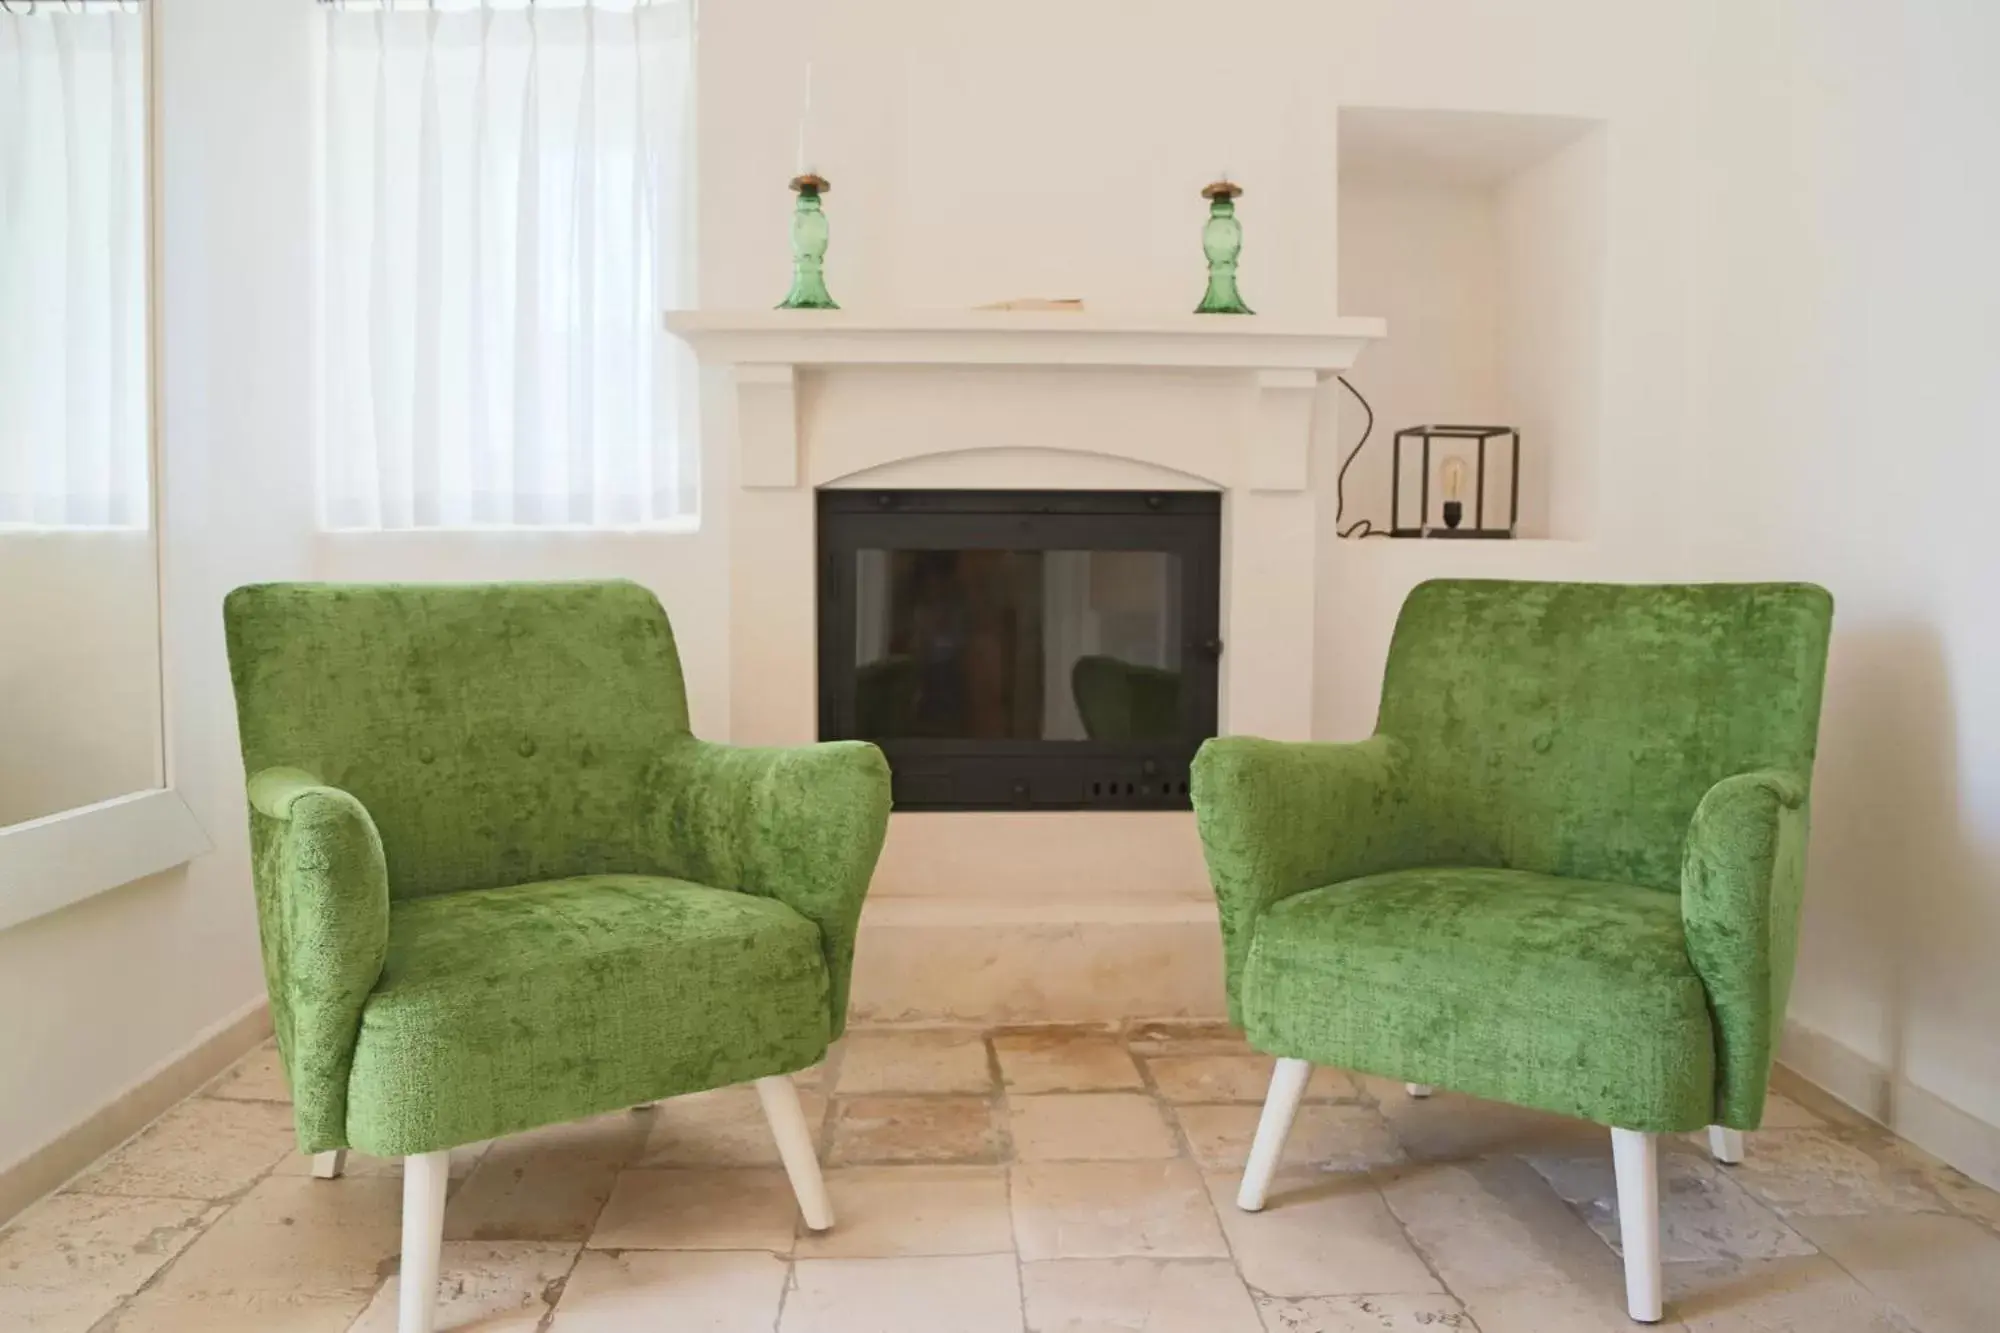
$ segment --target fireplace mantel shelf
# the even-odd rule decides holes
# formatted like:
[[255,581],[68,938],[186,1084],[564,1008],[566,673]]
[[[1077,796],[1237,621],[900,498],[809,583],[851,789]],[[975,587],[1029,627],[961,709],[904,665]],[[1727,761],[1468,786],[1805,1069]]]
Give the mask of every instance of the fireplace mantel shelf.
[[1349,369],[1369,342],[1387,337],[1386,322],[1379,318],[1343,317],[1309,325],[1281,322],[1258,316],[1143,315],[1054,311],[903,311],[889,312],[786,310],[718,311],[669,311],[665,324],[710,364],[814,366],[881,365],[1116,367],[1310,372],[1321,378]]
[[752,489],[788,489],[802,486],[798,382],[803,372],[862,366],[913,368],[997,367],[1079,369],[1116,372],[1206,370],[1246,385],[1246,484],[1253,490],[1299,493],[1307,487],[1313,402],[1324,381],[1352,367],[1369,343],[1386,337],[1386,322],[1377,318],[1335,318],[1316,325],[1290,324],[1259,316],[1125,315],[1091,312],[962,311],[898,312],[761,310],[668,312],[666,326],[691,346],[703,362],[730,370],[737,412],[737,485]]

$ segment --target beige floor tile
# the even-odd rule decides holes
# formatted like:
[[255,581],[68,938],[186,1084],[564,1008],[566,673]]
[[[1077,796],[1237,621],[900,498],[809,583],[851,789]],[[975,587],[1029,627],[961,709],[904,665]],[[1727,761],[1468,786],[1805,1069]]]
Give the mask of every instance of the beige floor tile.
[[[1261,1054],[1226,1055],[1166,1055],[1149,1057],[1145,1063],[1160,1094],[1168,1102],[1191,1103],[1244,1102],[1261,1104],[1267,1096],[1275,1059]],[[1359,1087],[1345,1071],[1323,1066],[1314,1068],[1306,1093],[1307,1100],[1352,1099],[1359,1096]]]
[[304,1178],[274,1177],[259,1183],[187,1248],[146,1294],[172,1303],[267,1295],[277,1308],[289,1301],[304,1305],[323,1297],[336,1304],[353,1294],[359,1297],[350,1318],[372,1295],[400,1248],[400,1184],[387,1178],[366,1178],[324,1182]]
[[176,1106],[68,1188],[73,1192],[218,1200],[238,1196],[297,1148],[291,1107],[267,1102],[232,1101],[195,1097]]
[[984,1039],[977,1031],[947,1029],[943,1030],[884,1030],[851,1032],[842,1042],[836,1090],[842,1097],[887,1093],[988,1093],[992,1088],[992,1077]]
[[290,1092],[282,1061],[274,1041],[267,1041],[244,1057],[204,1089],[201,1095],[222,1099],[264,1101],[291,1103]]
[[1198,1173],[1189,1162],[1179,1159],[1163,1161],[1025,1163],[1011,1169],[1011,1195],[1016,1241],[1023,1260],[1137,1257],[1219,1258],[1228,1255],[1222,1233]]
[[[1660,1153],[1660,1213],[1662,1258],[1667,1262],[1735,1261],[1762,1260],[1813,1253],[1811,1244],[1705,1157],[1689,1152]],[[1615,1249],[1619,1249],[1619,1225],[1614,1172],[1609,1157],[1536,1157],[1527,1160],[1561,1197],[1579,1209],[1591,1227]]]
[[1232,1264],[1222,1260],[1155,1260],[1153,1259],[1063,1260],[1022,1265],[1025,1312],[1030,1333],[1262,1333],[1256,1307]]
[[1021,1298],[1015,1260],[1010,1256],[799,1260],[779,1325],[779,1333],[941,1333],[1022,1333]]
[[1759,1134],[1752,1141],[1742,1163],[1729,1170],[1730,1176],[1782,1215],[1859,1215],[1873,1213],[1942,1211],[1943,1201],[1923,1183],[1921,1168],[1914,1161],[1898,1160],[1892,1152],[1873,1154],[1820,1130],[1801,1130],[1775,1134]]
[[0,1234],[0,1328],[33,1330],[37,1333],[84,1333],[133,1293],[198,1236],[202,1229],[222,1213],[222,1206],[194,1200],[58,1194],[27,1210]]
[[1861,1283],[1925,1333],[1992,1333],[2000,1312],[2000,1238],[1967,1219],[1939,1214],[1903,1214],[1853,1218],[1800,1218],[1799,1225],[1809,1239]]
[[773,1328],[783,1298],[788,1262],[769,1253],[630,1251],[617,1254],[585,1251],[563,1290],[549,1333],[665,1333],[739,1333]]
[[1207,1185],[1231,1250],[1247,1283],[1266,1295],[1289,1297],[1375,1293],[1424,1294],[1443,1290],[1410,1242],[1377,1189],[1360,1179],[1290,1168],[1277,1175],[1264,1211],[1245,1213],[1234,1204],[1240,1179],[1233,1173],[1207,1175]]
[[496,1140],[451,1197],[444,1216],[447,1240],[580,1241],[588,1237],[622,1170],[636,1158],[650,1124],[646,1115],[622,1111],[571,1124],[552,1126]]
[[[661,1101],[650,1113],[650,1130],[637,1164],[642,1167],[695,1167],[776,1166],[782,1162],[756,1090],[746,1084]],[[801,1106],[816,1141],[826,1113],[827,1099],[815,1092],[801,1091]]]
[[[1335,1172],[1369,1171],[1403,1162],[1406,1156],[1378,1112],[1369,1106],[1349,1104],[1307,1104],[1300,1107],[1287,1137],[1281,1164],[1316,1167]],[[1173,1110],[1198,1164],[1206,1171],[1240,1170],[1245,1165],[1262,1109],[1249,1104],[1175,1106]]]
[[1440,1091],[1425,1099],[1410,1098],[1403,1083],[1365,1075],[1359,1077],[1364,1093],[1375,1101],[1411,1158],[1420,1161],[1452,1161],[1501,1153],[1609,1151],[1609,1130],[1571,1117]]
[[[752,1088],[732,1088],[454,1151],[442,1326],[528,1333],[553,1317],[553,1333],[771,1330],[782,1306],[785,1333],[1023,1330],[1064,1333],[1568,1333],[1626,1330],[1607,1133],[1578,1121],[1442,1093],[1419,1103],[1393,1081],[1317,1069],[1267,1210],[1243,1215],[1232,1202],[1273,1064],[1225,1024],[1171,1022],[994,1033],[1006,1098],[995,1097],[986,1039],[974,1031],[861,1030],[798,1081],[810,1116],[824,1115],[831,1164],[827,1179],[840,1225],[824,1236],[805,1234]],[[401,1163],[351,1154],[345,1180],[313,1182],[294,1144],[282,1068],[268,1042],[79,1180],[0,1231],[0,1328],[59,1333],[386,1333],[394,1325]],[[1995,1333],[2000,1198],[1781,1071],[1741,1168],[1712,1165],[1698,1135],[1662,1141],[1669,1331],[1710,1333]],[[1172,1156],[1184,1135],[1207,1174]]]
[[1760,1131],[1825,1128],[1827,1121],[1787,1095],[1772,1090],[1767,1095]]
[[2000,1192],[1983,1185],[1948,1165],[1938,1163],[1927,1168],[1925,1178],[1952,1209],[2000,1231]]
[[1265,1328],[1273,1333],[1480,1333],[1457,1300],[1445,1294],[1431,1295],[1357,1295],[1292,1299],[1265,1297],[1258,1302]]
[[[467,1241],[446,1243],[442,1252],[437,1321],[441,1330],[475,1330],[479,1333],[537,1333],[553,1304],[552,1289],[569,1273],[578,1256],[579,1246],[526,1242]],[[397,1333],[399,1279],[394,1276],[385,1281],[349,1333]]]
[[[1468,1316],[1480,1333],[1630,1333],[1643,1329],[1661,1333],[1684,1333],[1684,1326],[1670,1316],[1665,1322],[1642,1326],[1630,1320],[1624,1308],[1623,1287],[1587,1286],[1553,1280],[1547,1284],[1460,1293]],[[1831,1330],[1801,1329],[1781,1333],[1835,1333]]]
[[172,1295],[154,1289],[143,1292],[109,1323],[92,1333],[346,1333],[370,1300],[366,1293],[313,1294],[264,1291],[239,1293],[221,1292],[190,1296]]
[[798,1217],[795,1197],[782,1170],[732,1169],[728,1170],[634,1170],[621,1174],[588,1244],[592,1249],[707,1250],[761,1250],[790,1254]]
[[1142,1055],[1191,1054],[1255,1054],[1241,1030],[1228,1023],[1210,1020],[1191,1020],[1169,1019],[1134,1022],[1126,1026],[1124,1037],[1131,1050]]
[[1017,1161],[1165,1158],[1178,1155],[1178,1141],[1154,1098],[1131,1092],[1011,1096],[1008,1101],[1009,1129]]
[[835,1100],[828,1161],[832,1165],[991,1163],[1000,1160],[1002,1140],[998,1116],[992,1104],[981,1097],[899,1097],[879,1096]]
[[1054,1031],[997,1035],[992,1039],[1005,1087],[1012,1093],[1023,1094],[1140,1089],[1144,1082],[1133,1058],[1118,1037],[1090,1030],[1076,1031]]
[[829,1171],[825,1176],[837,1223],[830,1232],[800,1232],[795,1253],[802,1258],[861,1258],[953,1255],[1012,1252],[1013,1238],[1005,1169],[1000,1167],[949,1167],[897,1166],[848,1168]]
[[1668,1268],[1667,1313],[1693,1333],[1905,1333],[1917,1333],[1916,1328],[1825,1256],[1804,1256],[1744,1265],[1675,1265]]
[[1490,1333],[1481,1312],[1483,1301],[1497,1313],[1518,1312],[1508,1326],[1533,1332],[1538,1312],[1554,1327],[1605,1328],[1604,1318],[1622,1318],[1623,1265],[1598,1236],[1555,1193],[1544,1179],[1516,1158],[1499,1158],[1458,1165],[1417,1167],[1385,1183],[1383,1195],[1416,1246],[1454,1294],[1467,1303],[1483,1333]]
[[[403,1158],[380,1158],[351,1150],[347,1155],[343,1167],[344,1177],[402,1177]],[[460,1182],[469,1176],[491,1146],[490,1141],[467,1145],[450,1150],[450,1180]],[[310,1176],[313,1160],[311,1156],[295,1152],[280,1161],[272,1174],[279,1176]]]

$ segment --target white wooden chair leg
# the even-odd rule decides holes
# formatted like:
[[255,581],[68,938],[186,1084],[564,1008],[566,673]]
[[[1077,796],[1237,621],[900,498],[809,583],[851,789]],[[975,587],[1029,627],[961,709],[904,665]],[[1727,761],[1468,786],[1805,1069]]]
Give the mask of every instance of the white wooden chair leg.
[[340,1178],[344,1172],[346,1149],[340,1149],[314,1154],[311,1163],[311,1174],[313,1178],[327,1180]]
[[1311,1075],[1311,1063],[1301,1059],[1279,1058],[1276,1064],[1237,1197],[1238,1208],[1255,1213],[1265,1206],[1270,1183],[1282,1154],[1285,1141]]
[[1406,1094],[1412,1098],[1420,1100],[1429,1098],[1435,1089],[1430,1085],[1411,1083],[1406,1083]]
[[821,1174],[812,1135],[805,1119],[794,1084],[785,1075],[757,1079],[755,1086],[807,1227],[814,1231],[826,1231],[834,1225],[834,1216]]
[[1629,1314],[1636,1321],[1656,1324],[1663,1316],[1663,1297],[1657,1151],[1655,1135],[1613,1127],[1611,1131]]
[[445,1205],[449,1174],[449,1152],[441,1151],[408,1156],[404,1160],[404,1176],[398,1333],[434,1333]]
[[1742,1131],[1719,1126],[1711,1126],[1708,1131],[1710,1152],[1716,1161],[1729,1165],[1739,1164],[1744,1160],[1745,1152],[1744,1140]]

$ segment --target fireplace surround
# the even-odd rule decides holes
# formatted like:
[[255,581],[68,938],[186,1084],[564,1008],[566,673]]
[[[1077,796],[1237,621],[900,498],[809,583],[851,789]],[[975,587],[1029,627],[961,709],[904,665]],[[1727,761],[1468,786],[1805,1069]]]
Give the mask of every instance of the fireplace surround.
[[1220,496],[1212,491],[823,490],[818,494],[819,737],[875,741],[890,758],[898,810],[1092,809],[1188,809],[1189,764],[1200,742],[1216,733],[1220,598]]
[[[1304,740],[1313,736],[1315,643],[1321,616],[1315,554],[1325,492],[1315,487],[1314,459],[1331,445],[1340,406],[1333,378],[1387,331],[1380,320],[1335,317],[1305,326],[1261,316],[1119,315],[1082,312],[677,311],[667,322],[701,357],[703,430],[724,443],[713,518],[728,531],[730,631],[728,737],[737,744],[801,745],[821,736],[818,513],[830,493],[862,497],[893,491],[1205,492],[1219,511],[1219,638],[1228,648],[1216,665],[1217,732]],[[862,918],[853,993],[854,1017],[871,1021],[1031,1022],[1223,1013],[1220,932],[1191,811],[1110,806],[917,809],[899,800]]]

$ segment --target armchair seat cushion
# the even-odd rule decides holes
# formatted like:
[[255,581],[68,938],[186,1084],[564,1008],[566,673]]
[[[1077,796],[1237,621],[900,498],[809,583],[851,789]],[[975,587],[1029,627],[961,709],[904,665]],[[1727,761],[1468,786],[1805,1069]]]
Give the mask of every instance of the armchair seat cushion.
[[1686,951],[1679,895],[1650,888],[1501,869],[1430,867],[1367,876],[1300,893],[1273,905],[1256,923],[1241,990],[1244,1025],[1253,1044],[1266,1051],[1645,1131],[1676,1132],[1701,1128],[1715,1117],[1715,1042],[1704,987]]
[[819,930],[808,919],[775,900],[668,878],[634,875],[594,875],[494,889],[461,891],[401,900],[391,905],[386,964],[363,1009],[347,1103],[351,1146],[382,1157],[420,1153],[806,1067],[822,1057],[829,1038],[829,978]]

